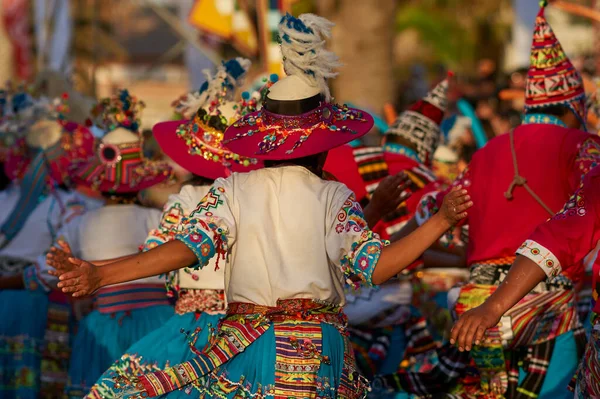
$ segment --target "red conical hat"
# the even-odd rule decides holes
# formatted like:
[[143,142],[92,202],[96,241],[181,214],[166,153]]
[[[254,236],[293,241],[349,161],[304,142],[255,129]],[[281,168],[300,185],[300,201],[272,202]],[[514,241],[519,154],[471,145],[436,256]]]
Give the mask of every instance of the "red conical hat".
[[581,77],[565,53],[561,45],[547,21],[544,14],[546,2],[543,2],[535,23],[531,53],[531,64],[528,72],[525,99],[525,112],[531,112],[532,109],[556,105],[566,106],[573,111],[585,127],[587,113],[586,108],[584,85]]

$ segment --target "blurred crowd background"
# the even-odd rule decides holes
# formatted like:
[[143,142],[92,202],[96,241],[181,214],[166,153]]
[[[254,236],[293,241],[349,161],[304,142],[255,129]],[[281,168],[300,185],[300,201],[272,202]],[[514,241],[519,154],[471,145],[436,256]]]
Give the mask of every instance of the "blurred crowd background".
[[[170,118],[172,100],[192,89],[197,89],[204,80],[203,70],[213,68],[220,60],[238,54],[253,59],[254,68],[246,85],[258,84],[264,75],[281,72],[275,27],[282,14],[314,12],[336,22],[331,45],[344,64],[332,85],[336,100],[364,107],[379,117],[377,128],[383,131],[395,115],[424,94],[451,70],[456,77],[451,88],[451,102],[457,105],[460,98],[486,137],[472,135],[473,121],[451,120],[444,130],[447,135],[454,128],[452,144],[464,162],[485,141],[519,124],[533,26],[539,6],[535,0],[134,0],[0,0],[0,80],[34,81],[52,96],[65,91],[78,92],[72,112],[84,114],[96,98],[110,95],[116,88],[125,87],[148,104],[142,118],[144,128],[150,129],[154,123]],[[584,76],[589,94],[596,91],[595,79],[600,67],[600,0],[554,0],[548,9],[547,16],[566,52]],[[379,141],[375,130],[370,139],[374,144]],[[464,116],[465,112],[455,108],[456,114]]]

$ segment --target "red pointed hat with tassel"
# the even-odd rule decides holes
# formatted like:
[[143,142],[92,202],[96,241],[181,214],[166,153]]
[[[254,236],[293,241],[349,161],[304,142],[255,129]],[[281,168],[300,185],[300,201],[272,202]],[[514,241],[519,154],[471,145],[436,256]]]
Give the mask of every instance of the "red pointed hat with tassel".
[[384,134],[383,143],[384,150],[388,153],[405,155],[420,163],[431,166],[433,159],[433,155],[440,141],[440,125],[447,107],[447,95],[449,79],[453,76],[453,72],[448,72],[448,77],[441,82],[423,98],[415,103],[407,110],[401,113],[396,120]]
[[583,81],[580,75],[566,55],[560,43],[556,37],[544,14],[547,1],[542,1],[540,10],[537,16],[533,36],[530,67],[528,71],[525,98],[525,113],[530,112],[538,108],[560,105],[568,107],[585,126],[587,115],[586,99]]

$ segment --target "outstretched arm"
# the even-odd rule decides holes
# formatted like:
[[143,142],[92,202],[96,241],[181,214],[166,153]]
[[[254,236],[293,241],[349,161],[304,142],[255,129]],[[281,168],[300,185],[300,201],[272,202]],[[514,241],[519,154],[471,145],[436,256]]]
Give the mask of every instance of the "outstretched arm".
[[100,288],[109,285],[135,280],[142,278],[158,275],[196,264],[198,260],[193,251],[181,241],[171,241],[148,251],[101,267],[99,267],[79,259],[69,259],[78,269],[62,274],[58,286],[64,293],[73,293],[73,297],[78,297],[88,295]]
[[[58,247],[51,247],[49,251],[46,255],[46,264],[52,268],[48,270],[48,274],[57,277],[67,272],[75,269],[76,267],[69,259],[73,257],[69,244],[62,240],[57,241]],[[100,260],[93,260],[88,262],[96,266],[103,266],[135,256],[135,254],[128,255],[110,259]]]
[[467,211],[473,204],[467,192],[459,186],[454,188],[444,199],[441,210],[433,216],[424,224],[413,232],[383,249],[381,255],[372,275],[372,280],[374,284],[381,284],[388,280],[399,273],[405,268],[411,264],[419,257],[450,228],[456,223],[467,216]]
[[600,191],[597,189],[600,175],[592,171],[584,181],[583,185],[568,201],[562,211],[547,222],[541,224],[517,251],[519,255],[502,284],[482,305],[463,314],[452,330],[451,342],[456,343],[460,350],[470,350],[472,343],[479,344],[486,330],[496,325],[502,316],[533,289],[537,284],[546,278],[553,277],[564,271],[563,266],[577,272],[582,260],[589,254],[600,241],[600,207]]
[[542,268],[525,256],[518,256],[508,273],[506,278],[494,293],[480,306],[465,313],[460,318],[452,329],[450,342],[457,345],[460,351],[471,349],[473,342],[478,346],[486,330],[496,325],[502,316],[524,297],[538,284],[547,278]]

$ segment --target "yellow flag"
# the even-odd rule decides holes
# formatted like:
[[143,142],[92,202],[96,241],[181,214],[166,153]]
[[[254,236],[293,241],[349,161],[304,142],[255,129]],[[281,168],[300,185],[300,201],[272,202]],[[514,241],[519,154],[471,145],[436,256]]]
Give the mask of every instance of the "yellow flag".
[[189,17],[190,24],[202,31],[215,35],[226,41],[230,42],[242,53],[247,56],[252,56],[256,54],[258,46],[256,32],[248,14],[244,0],[196,0]]

